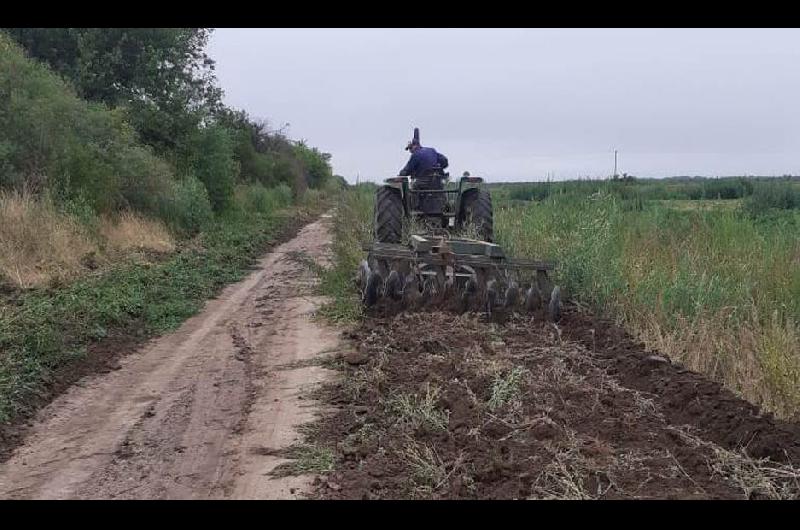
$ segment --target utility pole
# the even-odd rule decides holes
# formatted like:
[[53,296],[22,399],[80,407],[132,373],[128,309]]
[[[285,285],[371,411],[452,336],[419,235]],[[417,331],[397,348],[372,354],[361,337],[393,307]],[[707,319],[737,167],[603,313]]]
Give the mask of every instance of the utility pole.
[[614,172],[613,177],[616,178],[617,178],[617,149],[615,149],[614,152]]

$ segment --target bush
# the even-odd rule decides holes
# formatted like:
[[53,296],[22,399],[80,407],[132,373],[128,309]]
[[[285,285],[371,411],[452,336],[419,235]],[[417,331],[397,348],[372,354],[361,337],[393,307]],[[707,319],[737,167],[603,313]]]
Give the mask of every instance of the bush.
[[232,205],[235,182],[238,175],[238,167],[234,159],[233,141],[228,130],[219,126],[213,126],[198,131],[193,146],[192,161],[191,165],[194,173],[205,186],[214,211],[219,212],[226,210]]
[[324,190],[339,191],[346,190],[349,186],[348,182],[343,176],[339,175],[333,175],[332,177],[323,187]]
[[123,204],[126,209],[134,209],[150,215],[158,215],[160,202],[173,193],[175,177],[173,168],[163,160],[152,155],[149,148],[142,146],[132,146],[121,151],[117,157],[118,171],[122,178],[120,191]]
[[800,209],[800,188],[791,182],[779,181],[767,181],[760,182],[755,187],[752,194],[745,201],[743,205],[745,211],[753,217],[757,217],[768,213],[773,210],[787,210]]
[[251,136],[248,129],[242,129],[233,134],[234,144],[234,154],[240,165],[240,175],[241,179],[247,182],[258,182],[266,186],[271,186],[274,182],[273,159],[266,154],[258,152],[251,141]]
[[169,195],[161,197],[159,207],[159,217],[166,222],[170,228],[182,235],[190,236],[198,233],[206,227],[213,218],[212,206],[205,185],[194,177],[190,176],[171,184],[171,190]]
[[302,171],[306,186],[313,188],[319,188],[323,186],[325,182],[333,177],[330,163],[331,155],[320,151],[316,148],[311,148],[301,141],[294,147],[294,155],[301,162],[303,167]]
[[145,204],[141,197],[153,189],[166,190],[173,171],[138,141],[136,135],[120,110],[110,110],[102,104],[88,103],[77,97],[74,90],[44,65],[29,59],[5,34],[0,34],[0,187],[33,190],[51,189],[63,200],[78,198],[90,204],[95,211],[114,211],[129,204],[134,207],[153,208],[153,204]]
[[269,214],[279,209],[289,207],[292,203],[292,190],[287,184],[281,184],[271,188],[267,188],[258,183],[249,185],[240,186],[237,190],[238,201],[241,207],[246,211],[264,214]]

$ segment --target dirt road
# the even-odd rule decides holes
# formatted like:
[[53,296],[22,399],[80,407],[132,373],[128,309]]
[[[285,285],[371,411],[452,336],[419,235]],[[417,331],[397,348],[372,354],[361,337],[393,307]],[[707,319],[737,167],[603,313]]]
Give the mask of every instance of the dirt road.
[[295,426],[313,418],[314,404],[303,397],[309,387],[325,379],[329,373],[318,366],[303,366],[303,362],[336,348],[338,333],[309,318],[322,301],[312,294],[313,273],[295,258],[298,251],[322,264],[327,258],[329,215],[303,228],[296,237],[259,261],[257,271],[240,283],[231,286],[175,332],[154,340],[135,353],[121,359],[118,369],[109,373],[87,377],[40,411],[25,441],[0,468],[0,498],[134,498],[138,499],[243,498],[292,498],[308,487],[308,477],[273,478],[267,474],[283,460],[271,454],[296,440]]

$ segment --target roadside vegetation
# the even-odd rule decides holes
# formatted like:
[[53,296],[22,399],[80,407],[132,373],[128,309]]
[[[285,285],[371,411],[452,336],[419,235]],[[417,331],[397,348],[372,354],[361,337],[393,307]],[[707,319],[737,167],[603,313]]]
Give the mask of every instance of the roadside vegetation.
[[177,326],[226,284],[241,278],[256,258],[301,223],[330,206],[329,200],[341,187],[344,180],[331,174],[330,155],[297,140],[240,110],[225,107],[213,73],[214,61],[203,52],[211,31],[204,28],[7,28],[0,30],[0,427],[21,419],[82,373],[80,368],[112,356],[116,350]]

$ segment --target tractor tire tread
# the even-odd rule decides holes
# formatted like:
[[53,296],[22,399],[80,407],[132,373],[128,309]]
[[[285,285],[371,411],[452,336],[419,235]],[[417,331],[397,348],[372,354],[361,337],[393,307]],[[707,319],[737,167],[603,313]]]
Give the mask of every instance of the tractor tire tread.
[[491,196],[487,189],[479,188],[465,192],[464,201],[462,208],[462,223],[467,222],[470,218],[477,226],[481,234],[484,241],[493,242],[494,238],[493,227],[493,212]]
[[376,192],[375,197],[374,224],[376,241],[380,243],[390,243],[397,244],[401,242],[404,211],[401,196],[399,190],[387,186],[379,188]]

